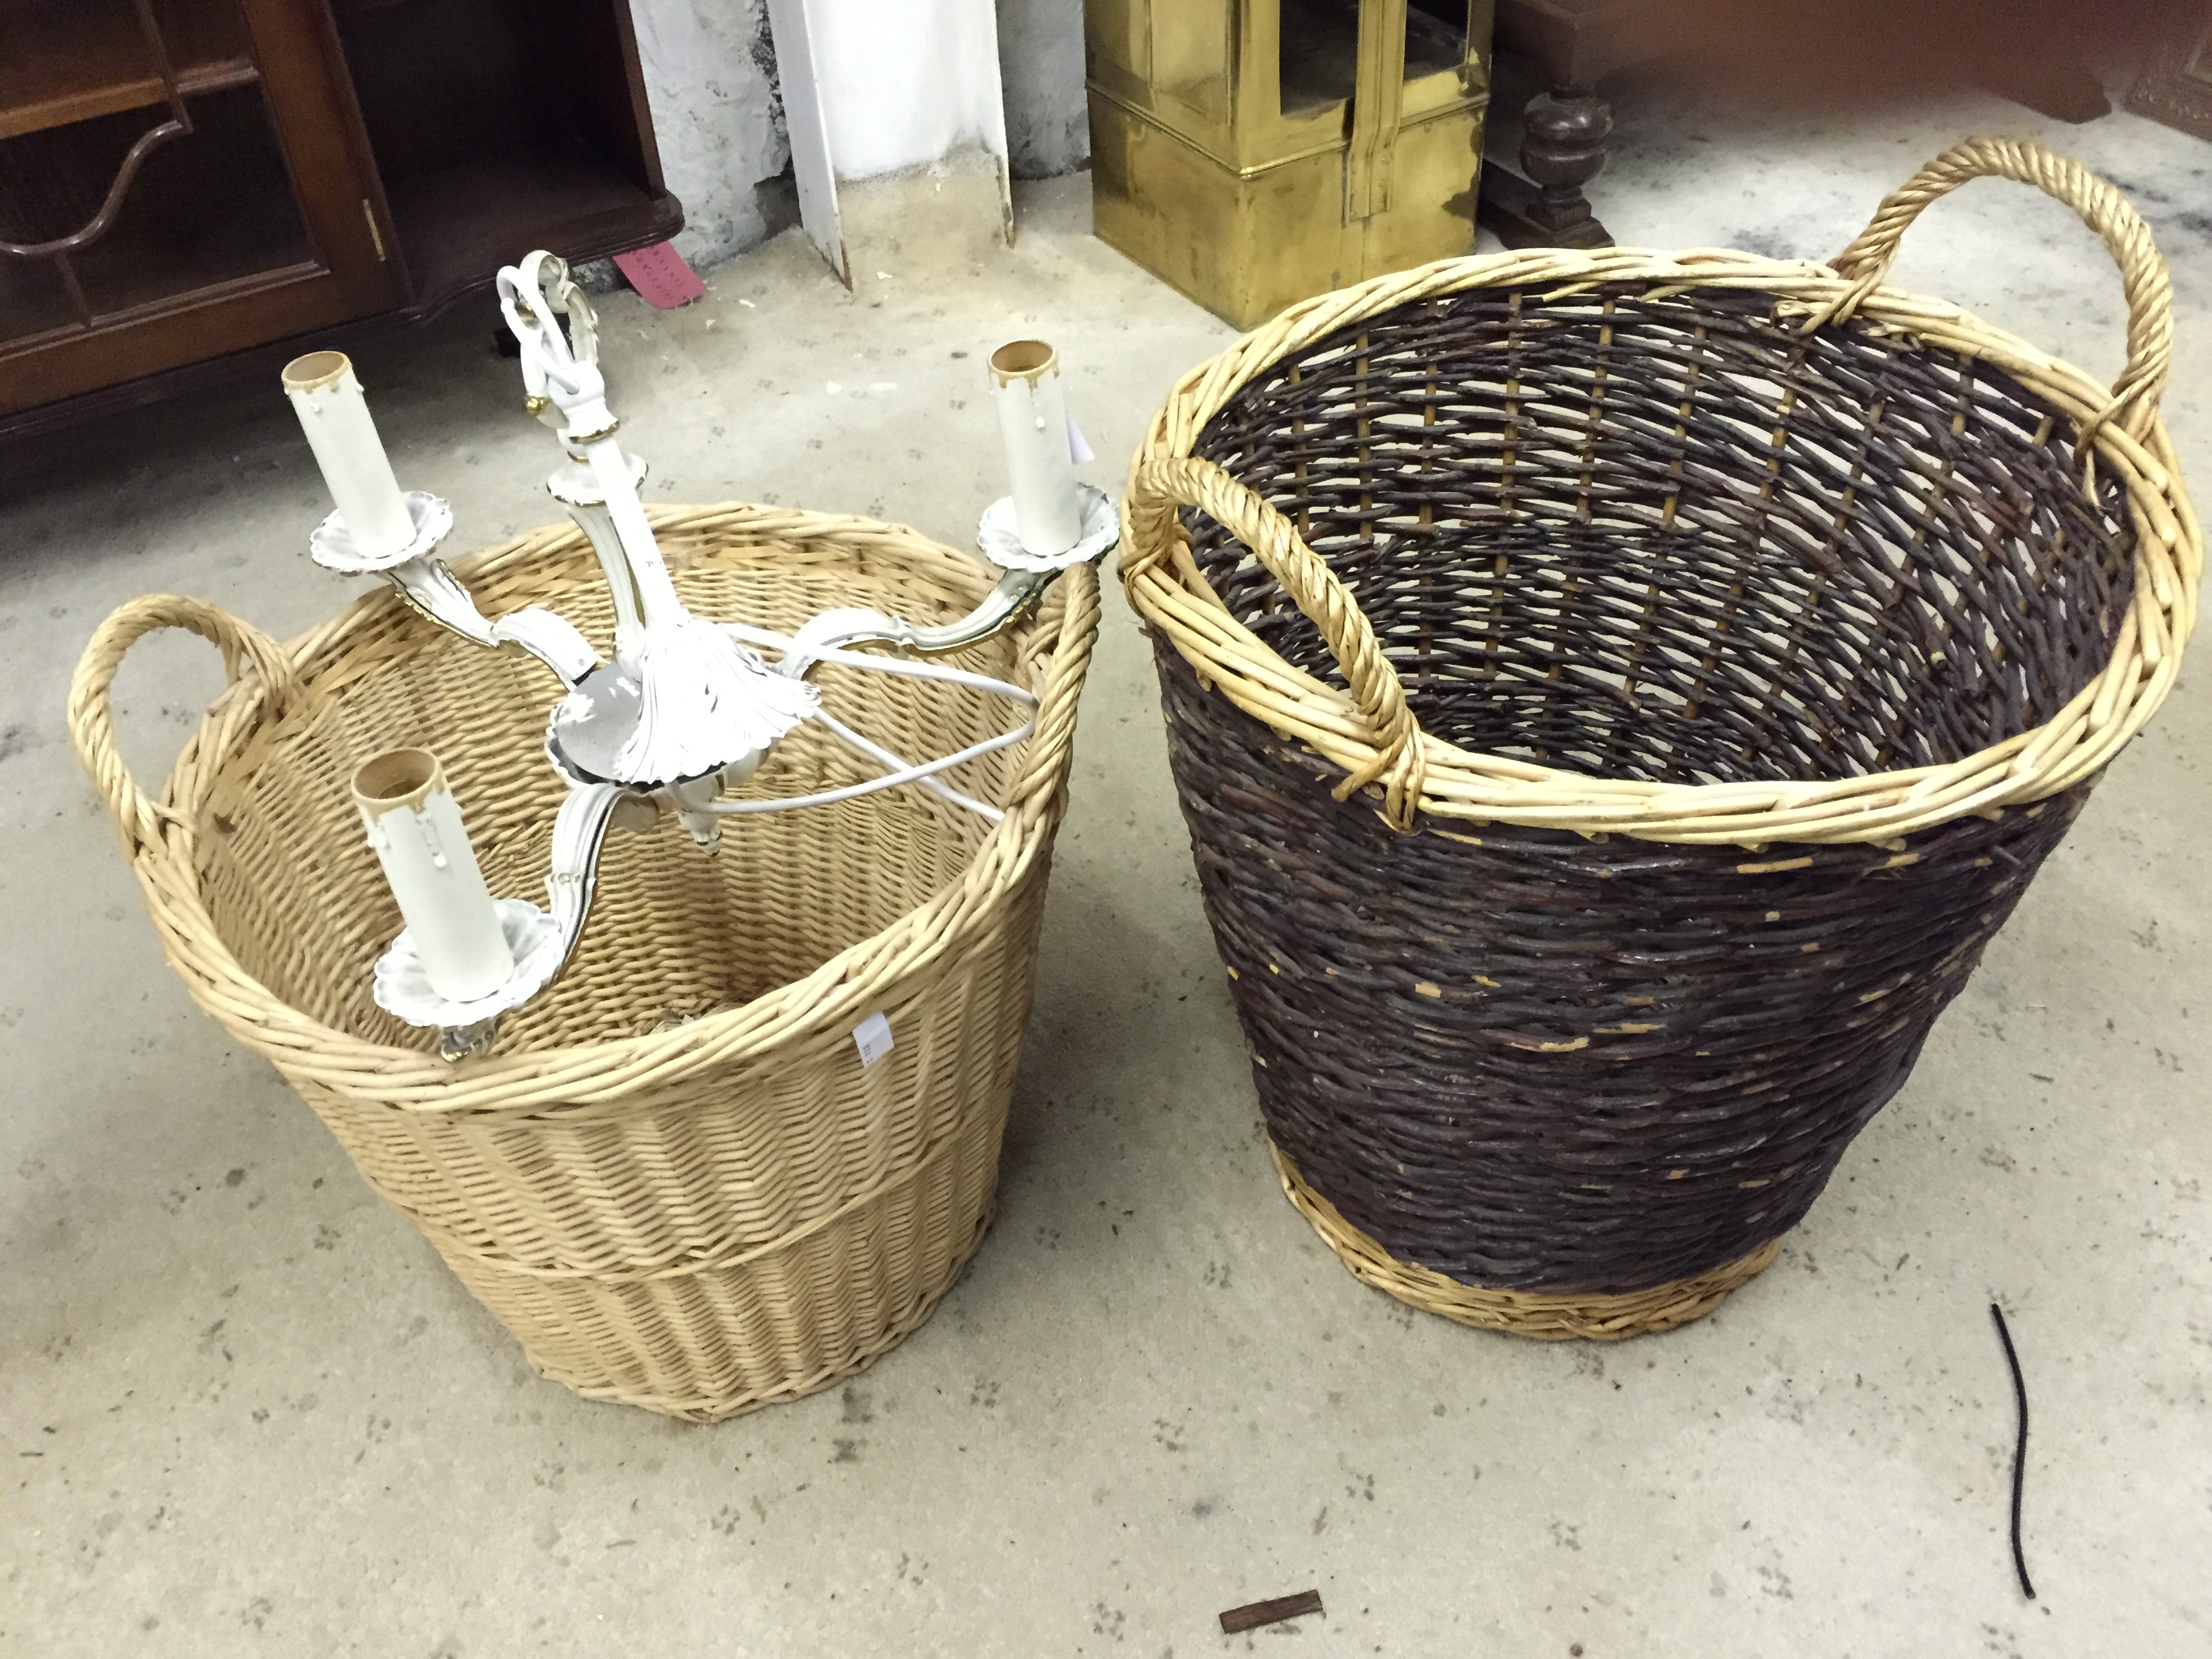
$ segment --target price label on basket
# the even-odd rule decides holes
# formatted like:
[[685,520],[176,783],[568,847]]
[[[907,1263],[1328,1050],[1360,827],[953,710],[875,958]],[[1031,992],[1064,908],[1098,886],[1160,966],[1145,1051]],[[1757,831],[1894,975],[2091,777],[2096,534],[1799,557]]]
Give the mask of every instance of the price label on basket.
[[878,1012],[870,1015],[854,1028],[853,1036],[864,1066],[872,1066],[891,1051],[894,1046],[892,1033],[887,1018],[883,1012]]

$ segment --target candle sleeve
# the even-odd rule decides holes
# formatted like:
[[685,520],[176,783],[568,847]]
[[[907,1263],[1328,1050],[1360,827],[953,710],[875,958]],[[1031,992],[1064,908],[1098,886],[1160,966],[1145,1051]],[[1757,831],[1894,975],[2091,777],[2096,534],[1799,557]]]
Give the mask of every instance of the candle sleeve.
[[357,769],[351,785],[354,800],[433,988],[449,1001],[467,1002],[489,995],[506,982],[514,967],[495,906],[483,878],[456,803],[437,757],[423,749],[388,750]]
[[1012,485],[1017,532],[1024,547],[1035,555],[1054,556],[1066,552],[1080,538],[1081,506],[1071,452],[1060,367],[1053,346],[1039,340],[1010,342],[992,354],[989,368]]
[[336,351],[319,351],[295,359],[283,370],[283,381],[337,507],[358,551],[372,558],[389,557],[409,545],[415,535],[411,517],[348,357]]

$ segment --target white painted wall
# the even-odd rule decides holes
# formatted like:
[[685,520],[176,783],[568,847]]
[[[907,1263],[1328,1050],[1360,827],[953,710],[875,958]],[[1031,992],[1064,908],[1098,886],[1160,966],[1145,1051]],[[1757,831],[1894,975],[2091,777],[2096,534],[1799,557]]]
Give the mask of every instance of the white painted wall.
[[756,187],[781,173],[788,159],[763,0],[630,0],[665,183],[685,209],[686,226],[675,246],[694,266],[710,266],[762,241],[767,231]]
[[995,73],[994,0],[810,0],[816,58],[835,170],[841,180],[870,178],[928,163],[957,149],[979,146],[998,152],[1004,147],[1004,108]]

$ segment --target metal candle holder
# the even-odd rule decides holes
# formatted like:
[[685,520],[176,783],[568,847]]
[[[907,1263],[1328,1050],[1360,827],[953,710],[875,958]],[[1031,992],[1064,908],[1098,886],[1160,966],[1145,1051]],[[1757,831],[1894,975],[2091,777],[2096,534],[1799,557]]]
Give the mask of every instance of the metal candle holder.
[[[929,628],[871,610],[839,608],[817,615],[793,635],[695,617],[679,599],[638,495],[646,465],[621,450],[598,365],[595,316],[562,260],[541,251],[498,273],[499,303],[519,343],[529,410],[559,435],[565,458],[546,485],[592,543],[609,585],[616,618],[613,659],[605,661],[570,622],[538,606],[488,619],[437,553],[454,520],[447,502],[421,490],[398,495],[343,358],[327,353],[295,363],[286,378],[335,495],[384,525],[382,549],[359,546],[343,510],[332,512],[310,536],[311,556],[326,569],[383,576],[423,616],[480,646],[517,646],[546,664],[566,690],[548,719],[545,751],[569,789],[555,822],[546,908],[514,898],[495,902],[514,968],[491,994],[457,1001],[434,987],[413,927],[404,929],[374,968],[375,1002],[405,1023],[441,1031],[441,1053],[455,1060],[488,1047],[503,1015],[544,990],[569,961],[590,911],[601,846],[619,807],[630,799],[672,808],[701,848],[714,850],[725,817],[826,804],[911,782],[994,821],[1000,811],[951,787],[942,773],[1027,738],[1034,723],[933,760],[911,763],[829,714],[806,677],[817,663],[946,682],[1036,707],[1035,695],[1006,681],[913,658],[858,653],[855,645],[884,643],[926,656],[977,643],[1024,615],[1062,570],[1101,557],[1118,543],[1119,522],[1110,498],[1060,466],[1041,434],[1066,447],[1042,415],[1019,422],[1033,453],[1014,460],[1018,491],[984,513],[977,544],[1001,575],[988,596],[967,617]],[[801,722],[811,722],[885,771],[846,787],[770,799],[723,799],[723,790],[750,777],[777,743]],[[353,404],[319,414],[302,392],[328,392],[342,380]],[[1029,504],[1056,488],[1073,493],[1048,514]],[[1004,395],[1023,396],[1018,376],[995,374]],[[1001,407],[1012,453],[1018,422]],[[1052,366],[1051,410],[1058,415],[1057,368]],[[1055,548],[1071,522],[1076,539]]]

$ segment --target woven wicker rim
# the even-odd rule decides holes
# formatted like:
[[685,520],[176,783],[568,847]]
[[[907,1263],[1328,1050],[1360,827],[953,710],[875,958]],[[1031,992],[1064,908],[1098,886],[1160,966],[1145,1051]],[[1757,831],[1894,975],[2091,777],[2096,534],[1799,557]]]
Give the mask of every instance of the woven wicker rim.
[[[1974,138],[1936,158],[1883,201],[1866,229],[1829,264],[1774,260],[1729,250],[1540,249],[1441,262],[1302,301],[1183,377],[1155,417],[1129,472],[1121,576],[1133,608],[1235,705],[1345,770],[1339,797],[1371,788],[1389,822],[1410,829],[1417,814],[1688,842],[1888,842],[1959,816],[2045,799],[2095,773],[2140,729],[2172,688],[2195,617],[2204,542],[2158,407],[2172,363],[2171,277],[2145,224],[2120,192],[2070,160],[2031,143]],[[1460,747],[1423,731],[1356,600],[1279,513],[1215,465],[1191,456],[1202,428],[1249,382],[1280,360],[1340,330],[1411,301],[1485,287],[1553,284],[1552,300],[1620,282],[1645,283],[1655,292],[1730,287],[1771,293],[1778,316],[1808,330],[1855,315],[1929,348],[1963,353],[2001,368],[2075,424],[2096,459],[2124,488],[2136,538],[2136,596],[2105,669],[2049,722],[1950,763],[1827,781],[1692,785],[1599,778]],[[2111,387],[1957,307],[1882,285],[1903,232],[1928,204],[1969,179],[1989,175],[2032,185],[2074,209],[2101,237],[2120,269],[2129,311],[2127,367]],[[1237,620],[1196,568],[1176,514],[1187,506],[1207,513],[1249,548],[1317,627],[1344,673],[1350,694],[1292,666]]]
[[[368,594],[299,639],[283,644],[208,602],[175,595],[147,595],[117,610],[92,636],[72,681],[67,715],[76,748],[116,820],[171,960],[200,1003],[235,1037],[274,1060],[287,1074],[375,1104],[428,1111],[526,1111],[609,1103],[711,1068],[732,1066],[809,1034],[847,1029],[891,990],[988,926],[1000,899],[1048,847],[1058,814],[1082,684],[1100,614],[1095,570],[1080,565],[1057,583],[1036,647],[1051,653],[1035,725],[1002,819],[987,836],[959,880],[884,930],[846,949],[811,974],[745,1004],[647,1035],[447,1065],[428,1053],[376,1043],[324,1024],[284,1002],[243,969],[220,938],[200,894],[193,854],[202,807],[216,780],[311,686],[328,696],[364,667],[348,655],[356,629],[403,602],[388,591]],[[146,634],[173,626],[194,633],[221,648],[230,683],[180,754],[159,798],[147,796],[131,778],[115,747],[110,690],[128,648]],[[989,579],[979,564],[904,526],[784,508],[728,503],[651,509],[654,527],[668,532],[714,532],[752,546],[825,544],[895,562],[919,562],[983,594]],[[582,532],[565,525],[533,531],[455,564],[458,574],[486,578],[584,549]]]
[[1306,1182],[1290,1158],[1279,1147],[1272,1148],[1279,1181],[1288,1199],[1357,1279],[1409,1305],[1468,1326],[1544,1340],[1615,1340],[1669,1330],[1702,1317],[1776,1260],[1782,1240],[1771,1239],[1746,1254],[1701,1273],[1626,1293],[1531,1292],[1473,1286],[1394,1256],[1379,1243],[1346,1219],[1328,1200]]

